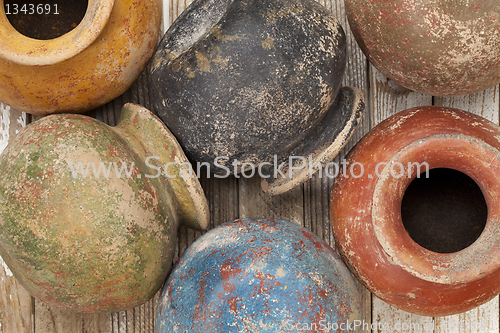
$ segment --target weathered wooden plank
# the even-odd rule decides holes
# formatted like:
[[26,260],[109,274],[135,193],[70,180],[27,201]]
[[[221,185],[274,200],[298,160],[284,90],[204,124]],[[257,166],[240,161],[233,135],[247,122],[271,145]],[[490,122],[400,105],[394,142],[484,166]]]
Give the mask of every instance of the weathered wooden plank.
[[398,309],[386,303],[375,296],[373,296],[373,309],[372,328],[372,332],[377,333],[387,332],[396,333],[408,333],[412,332],[425,333],[430,333],[434,332],[434,322],[432,317],[427,317],[415,315]]
[[28,293],[17,281],[10,270],[1,257],[0,258],[0,333],[8,333],[12,332],[27,333],[32,332],[33,328],[32,314],[33,312],[33,299]]
[[212,175],[201,174],[200,181],[208,201],[210,212],[210,230],[226,222],[239,218],[239,208],[238,195],[239,191],[238,186],[238,179],[233,176],[221,179],[220,178],[216,178]]
[[110,314],[82,314],[74,313],[52,308],[37,299],[35,305],[35,332],[52,333],[60,333],[73,332],[77,333],[98,332],[112,332],[111,321],[109,320]]
[[[33,299],[28,293],[17,281],[10,270],[0,256],[0,333],[20,332],[18,333],[32,332],[33,328]],[[9,142],[11,142],[19,131],[26,126],[26,114],[22,112],[15,110],[4,104],[0,103],[0,153],[6,148]]]
[[260,186],[261,178],[257,176],[250,178],[239,178],[239,208],[240,218],[273,218],[286,220],[303,226],[303,198],[302,185],[286,193],[276,196],[272,196],[264,192]]
[[498,296],[492,300],[482,305],[471,310],[457,315],[435,318],[435,333],[472,333],[499,332],[499,300]]
[[483,117],[499,125],[499,120],[500,116],[499,112],[500,98],[499,85],[486,90],[474,94],[461,96],[442,98],[444,97],[434,97],[434,104],[436,105],[457,108],[466,111],[474,113]]
[[410,91],[398,85],[387,78],[371,65],[370,68],[370,80],[371,84],[370,91],[372,126],[375,126],[383,120],[403,110],[414,107],[428,105],[432,105],[433,101],[432,96]]
[[0,153],[5,149],[8,143],[12,141],[19,132],[26,126],[27,122],[27,114],[23,112],[13,109],[6,105],[0,102]]
[[[164,8],[168,8],[169,20],[169,26],[173,23],[178,16],[186,9],[193,0],[164,0]],[[168,6],[165,5],[168,3]],[[166,17],[165,14],[164,17]]]
[[[346,34],[348,56],[346,70],[342,82],[342,86],[353,86],[358,88],[364,93],[366,107],[363,117],[356,131],[351,139],[333,162],[339,164],[350,150],[371,128],[371,123],[369,99],[369,88],[368,63],[365,57],[354,38],[350,29],[346,14],[344,1],[340,0],[319,0],[318,2],[322,4],[330,10],[339,20]],[[334,180],[324,177],[319,180],[319,175],[315,175],[311,180],[304,185],[304,211],[305,215],[304,220],[306,226],[326,241],[333,247],[335,247],[331,226],[329,212],[329,202],[331,190]],[[362,294],[363,314],[363,322],[369,325],[371,324],[371,293],[359,283],[358,284]]]
[[[498,296],[489,302],[467,312],[451,316],[443,317],[438,317],[435,319],[436,329],[436,333],[449,333],[453,332],[466,333],[493,332],[498,332],[499,314],[499,298]],[[484,91],[469,95],[444,98],[440,98],[436,97],[434,101],[435,105],[457,108],[466,111],[479,115],[499,125],[500,113],[500,96],[499,87],[497,86]]]
[[[230,177],[222,179],[213,177],[213,174],[209,177],[203,172],[199,179],[207,199],[210,211],[210,222],[208,230],[212,229],[223,223],[237,219],[239,215],[238,211],[238,183],[236,178]],[[176,252],[175,259],[181,256],[184,252],[195,240],[201,236],[204,232],[198,231],[181,226],[178,231],[178,247]]]

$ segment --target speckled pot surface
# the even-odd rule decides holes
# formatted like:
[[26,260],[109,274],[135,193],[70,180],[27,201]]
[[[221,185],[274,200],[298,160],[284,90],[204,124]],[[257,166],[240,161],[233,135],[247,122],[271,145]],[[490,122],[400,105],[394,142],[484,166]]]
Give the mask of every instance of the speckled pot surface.
[[[208,209],[201,187],[196,179],[183,179],[178,175],[179,163],[186,160],[176,141],[160,120],[149,111],[137,105],[128,104],[123,107],[121,121],[115,128],[89,117],[69,114],[47,116],[29,125],[19,133],[0,156],[0,230],[0,254],[20,283],[34,296],[54,307],[79,312],[104,312],[119,311],[137,306],[150,299],[161,286],[171,267],[179,222],[202,230],[208,223]],[[156,177],[158,168],[170,161],[169,174],[176,178]],[[149,156],[159,157],[146,161]]]
[[[402,310],[427,316],[443,316],[467,311],[497,296],[500,290],[500,181],[498,177],[500,170],[500,128],[483,118],[461,110],[438,107],[421,107],[403,111],[385,120],[368,133],[350,152],[346,162],[350,164],[359,163],[366,170],[361,178],[339,175],[333,187],[331,199],[331,216],[334,235],[339,253],[355,275],[378,297]],[[406,229],[402,217],[402,201],[409,186],[419,173],[418,164],[424,178],[424,161],[430,170],[444,168],[458,171],[470,177],[479,186],[487,206],[487,217],[484,229],[475,241],[461,250],[441,253],[425,248],[412,239]],[[452,234],[458,221],[453,220],[446,233]]]
[[361,322],[361,300],[359,291],[352,276],[335,252],[322,240],[303,227],[281,220],[257,219],[245,219],[229,222],[211,230],[191,245],[178,261],[161,293],[156,316],[156,332],[299,332],[303,331],[356,332]]
[[466,1],[462,0],[451,1],[447,0],[430,1],[426,0],[395,0],[389,1],[367,0],[345,0],[346,9],[350,26],[359,45],[372,64],[382,73],[404,87],[423,93],[439,96],[464,95],[487,89],[500,83],[500,13],[497,0]]
[[[14,28],[9,21],[2,2],[0,9],[0,101],[16,109],[37,115],[43,115],[66,112],[84,112],[109,102],[124,92],[137,78],[148,63],[153,54],[159,38],[162,8],[160,0],[89,0],[86,13],[81,22],[72,30],[59,37],[45,40],[27,37]],[[31,18],[37,14],[31,15],[20,12],[14,16],[14,7],[10,4],[11,17],[29,16]],[[60,15],[51,14],[51,20],[56,21],[65,15],[61,11]],[[59,4],[59,8],[64,7],[64,2]],[[59,25],[55,21],[52,27]]]
[[[157,113],[176,136],[188,157],[194,161],[209,163],[211,173],[221,175],[238,172],[242,167],[248,171],[248,163],[258,167],[261,163],[284,164],[283,170],[286,175],[289,169],[289,156],[312,156],[313,163],[329,161],[334,158],[350,137],[358,124],[364,107],[362,93],[356,88],[340,88],[346,62],[346,42],[344,32],[337,19],[326,8],[311,0],[244,1],[240,0],[199,0],[193,2],[172,25],[163,38],[152,60],[152,85]],[[273,167],[265,164],[262,174],[272,176],[264,180],[264,190],[275,194],[284,192],[306,180],[308,175],[295,170],[292,177],[273,177]],[[238,163],[236,168],[232,165],[235,159]]]

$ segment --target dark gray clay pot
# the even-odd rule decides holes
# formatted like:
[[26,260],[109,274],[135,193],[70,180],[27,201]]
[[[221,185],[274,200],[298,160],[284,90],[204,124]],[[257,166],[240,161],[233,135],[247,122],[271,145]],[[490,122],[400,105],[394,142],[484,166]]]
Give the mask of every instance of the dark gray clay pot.
[[[326,8],[311,0],[196,0],[178,18],[164,36],[153,58],[151,73],[156,108],[159,116],[175,135],[191,161],[210,163],[210,173],[222,176],[232,173],[261,171],[264,190],[274,194],[282,193],[305,181],[310,175],[308,166],[301,170],[289,168],[290,156],[304,157],[318,168],[335,157],[348,140],[358,124],[364,107],[363,96],[357,88],[341,88],[341,80],[346,66],[346,43],[344,31],[335,17]],[[304,161],[297,158],[291,160],[300,166]],[[275,169],[284,162],[279,173]]]

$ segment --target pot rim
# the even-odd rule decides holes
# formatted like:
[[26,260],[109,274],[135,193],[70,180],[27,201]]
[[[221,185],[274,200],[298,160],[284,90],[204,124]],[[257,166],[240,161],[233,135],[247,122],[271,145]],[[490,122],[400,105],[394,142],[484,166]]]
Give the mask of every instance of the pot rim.
[[347,144],[353,135],[360,122],[365,109],[364,96],[360,89],[354,87],[347,86],[341,87],[337,96],[338,102],[333,104],[325,113],[323,117],[308,134],[288,155],[304,157],[308,155],[307,159],[309,166],[300,159],[301,165],[297,162],[293,165],[289,164],[290,158],[285,163],[284,171],[289,177],[265,178],[262,179],[261,184],[263,191],[272,195],[279,195],[299,186],[310,178],[334,159]]
[[[496,176],[500,170],[500,151],[483,141],[467,135],[457,134],[437,134],[418,140],[402,149],[387,162],[375,186],[372,207],[372,220],[374,232],[378,241],[390,259],[397,265],[414,276],[430,282],[449,284],[465,283],[478,280],[500,268],[500,261],[486,259],[500,257],[500,228],[497,223],[500,218],[500,207],[495,207],[496,195],[500,189],[500,182]],[[478,184],[485,198],[489,210],[485,228],[477,240],[463,250],[451,253],[439,253],[426,249],[415,242],[405,230],[400,212],[401,202],[406,189],[418,174],[409,164],[427,162],[429,170],[435,168],[449,168],[465,173]],[[404,169],[402,174],[412,176],[395,177],[391,176],[391,166],[398,162]],[[446,141],[446,149],[431,149],[438,142],[442,144]],[[483,257],[487,260],[477,260]]]
[[6,15],[4,8],[4,0],[0,0],[0,57],[12,62],[22,65],[35,66],[53,65],[71,58],[80,53],[88,47],[94,42],[104,29],[111,15],[115,0],[88,0],[88,7],[83,19],[76,28],[61,36],[53,39],[45,40],[34,39],[23,35],[14,28],[10,23]]

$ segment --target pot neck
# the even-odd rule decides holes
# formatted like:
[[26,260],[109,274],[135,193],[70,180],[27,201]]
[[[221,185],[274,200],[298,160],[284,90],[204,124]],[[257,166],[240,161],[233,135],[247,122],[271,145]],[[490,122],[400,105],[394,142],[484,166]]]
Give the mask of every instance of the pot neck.
[[[144,165],[144,170],[151,180],[159,182],[159,191],[164,193],[168,198],[174,214],[178,216],[180,223],[193,229],[204,230],[208,227],[209,220],[208,205],[202,188],[196,176],[188,177],[182,175],[183,165],[189,163],[183,151],[175,138],[163,123],[150,111],[136,104],[127,103],[122,108],[119,124],[112,129],[129,144]],[[168,174],[164,171],[167,167]]]
[[4,59],[21,65],[32,66],[37,66],[52,65],[66,60],[78,54],[91,45],[101,33],[105,27],[110,17],[114,4],[115,0],[89,0],[87,10],[84,17],[77,27],[62,36],[53,39],[45,40],[41,40],[35,39],[25,36],[16,30],[10,23],[4,9],[4,1],[0,0],[0,57]]

